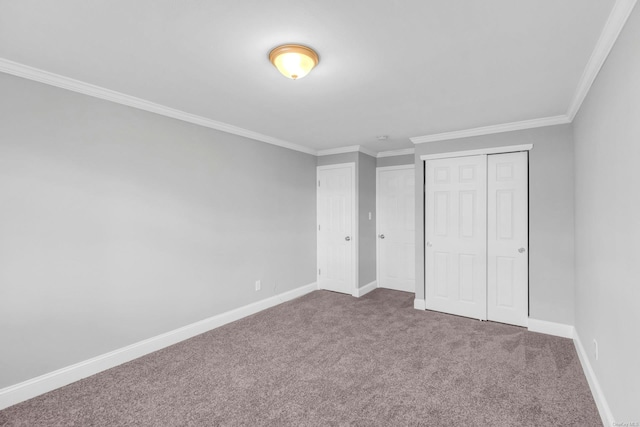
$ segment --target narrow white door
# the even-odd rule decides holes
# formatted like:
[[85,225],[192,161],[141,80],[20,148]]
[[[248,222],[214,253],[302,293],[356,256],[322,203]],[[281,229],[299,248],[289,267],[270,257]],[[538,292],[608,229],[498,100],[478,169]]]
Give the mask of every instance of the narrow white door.
[[377,193],[378,273],[377,277],[378,287],[386,288],[415,293],[415,178],[414,165],[377,168]]
[[488,269],[487,274],[488,284],[487,315],[490,320],[522,326],[527,326],[528,312],[528,161],[526,152],[488,155]]
[[355,268],[356,264],[354,231],[355,227],[355,163],[342,164],[318,167],[317,217],[318,221],[318,288],[339,292],[352,294],[355,289]]
[[486,278],[486,236],[487,192],[486,155],[430,160],[426,161],[425,216],[425,274],[426,308],[469,317],[485,320],[487,311],[486,304],[487,283]]

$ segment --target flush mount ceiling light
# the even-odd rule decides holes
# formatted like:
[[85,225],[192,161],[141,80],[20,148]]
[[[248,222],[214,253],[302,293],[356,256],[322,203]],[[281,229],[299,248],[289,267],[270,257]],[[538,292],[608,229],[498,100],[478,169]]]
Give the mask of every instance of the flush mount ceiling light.
[[293,44],[288,44],[276,47],[269,53],[269,59],[278,70],[286,77],[295,80],[305,76],[319,63],[319,58],[316,52],[310,48],[305,46]]

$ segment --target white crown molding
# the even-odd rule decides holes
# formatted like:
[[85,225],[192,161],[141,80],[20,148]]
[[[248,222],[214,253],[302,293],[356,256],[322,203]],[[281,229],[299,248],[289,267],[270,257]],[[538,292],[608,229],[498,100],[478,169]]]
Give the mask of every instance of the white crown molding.
[[355,145],[357,146],[348,146],[322,150],[317,151],[316,155],[319,156],[325,156],[330,155],[347,153],[354,152],[358,152],[359,150],[359,146]]
[[455,139],[492,134],[528,129],[570,123],[568,116],[563,115],[534,119],[482,127],[422,136],[409,138],[414,144],[418,144]]
[[[145,100],[15,62],[0,57],[0,72],[6,73],[125,105],[198,125],[316,156],[321,156],[359,151],[373,157],[385,157],[412,153],[395,150],[377,153],[359,145],[317,151],[307,147],[261,134],[242,128],[171,108]],[[571,123],[575,117],[638,0],[616,0],[589,60],[584,70],[571,103],[565,115],[554,116],[448,132],[412,137],[410,142],[418,144],[477,136]]]
[[347,153],[356,152],[361,152],[370,156],[375,157],[377,156],[377,153],[366,148],[360,145],[355,145],[351,146],[339,147],[335,148],[316,151],[316,156],[325,156],[330,155]]
[[402,149],[394,150],[379,152],[376,157],[378,158],[389,157],[405,155],[412,155],[416,152],[414,148],[409,148],[407,149]]
[[474,156],[478,155],[501,154],[525,151],[529,151],[533,148],[533,144],[521,144],[521,145],[490,147],[488,147],[474,150],[452,151],[441,153],[429,154],[421,155],[420,158],[423,161],[456,157]]
[[376,158],[378,153],[374,151],[370,150],[365,147],[361,146],[357,146],[359,147],[358,151],[362,153],[370,156]]
[[617,0],[614,5],[587,64],[578,85],[573,99],[568,109],[567,115],[570,121],[574,119],[593,84],[599,72],[606,60],[635,5],[638,0]]
[[565,115],[542,118],[456,131],[421,136],[410,138],[413,143],[417,144],[490,134],[548,126],[571,123],[575,117],[608,56],[633,9],[638,0],[616,0],[616,1],[584,70],[571,103]]
[[0,389],[0,410],[18,403],[127,362],[203,333],[309,293],[319,289],[316,282],[240,307],[168,332],[110,352],[5,388]]
[[9,74],[76,92],[161,115],[209,128],[263,142],[273,145],[309,154],[316,155],[316,150],[293,143],[261,134],[242,128],[185,112],[98,86],[56,74],[5,59],[0,57],[0,71]]

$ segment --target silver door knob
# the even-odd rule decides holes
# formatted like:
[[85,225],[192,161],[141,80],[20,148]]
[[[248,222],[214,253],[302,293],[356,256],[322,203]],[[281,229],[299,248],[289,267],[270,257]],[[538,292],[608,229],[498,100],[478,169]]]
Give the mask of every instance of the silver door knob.
[[380,239],[384,239],[385,237],[385,235],[384,234],[380,234],[379,237]]
[[346,241],[350,241],[351,240],[350,236],[346,236],[345,239]]
[[523,253],[525,252],[525,248],[519,248],[518,251],[519,253]]
[[426,243],[427,247],[432,247],[432,243],[430,242],[428,242]]

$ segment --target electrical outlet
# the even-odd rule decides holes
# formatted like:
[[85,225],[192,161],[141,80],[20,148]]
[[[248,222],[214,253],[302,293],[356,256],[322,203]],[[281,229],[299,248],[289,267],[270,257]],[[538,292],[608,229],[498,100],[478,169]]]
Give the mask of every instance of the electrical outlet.
[[594,349],[595,360],[597,361],[599,358],[599,354],[598,343],[596,339],[593,339]]
[[260,291],[261,289],[261,280],[257,280],[255,283],[255,289],[256,291]]

